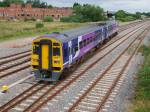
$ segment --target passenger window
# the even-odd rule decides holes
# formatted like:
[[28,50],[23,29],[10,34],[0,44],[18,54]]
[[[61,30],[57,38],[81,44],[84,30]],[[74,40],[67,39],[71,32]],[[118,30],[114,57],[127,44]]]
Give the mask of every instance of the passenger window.
[[92,36],[90,39],[90,43],[93,41]]
[[96,41],[96,36],[94,36],[94,41]]
[[86,46],[86,40],[83,41],[84,45],[82,46]]
[[83,43],[82,40],[79,44],[80,49],[83,47],[82,44]]
[[53,56],[60,56],[60,48],[53,48]]
[[87,42],[88,45],[90,43],[90,39],[88,37]]

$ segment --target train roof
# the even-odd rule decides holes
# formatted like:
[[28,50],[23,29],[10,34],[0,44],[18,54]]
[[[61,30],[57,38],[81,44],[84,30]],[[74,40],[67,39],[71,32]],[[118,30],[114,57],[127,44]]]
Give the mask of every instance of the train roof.
[[48,37],[53,38],[57,40],[62,42],[66,42],[70,41],[79,36],[87,34],[91,32],[97,31],[98,30],[107,24],[106,22],[104,23],[98,23],[89,25],[82,27],[69,30],[62,32],[58,33],[60,32],[54,32],[51,34],[49,34],[41,37]]

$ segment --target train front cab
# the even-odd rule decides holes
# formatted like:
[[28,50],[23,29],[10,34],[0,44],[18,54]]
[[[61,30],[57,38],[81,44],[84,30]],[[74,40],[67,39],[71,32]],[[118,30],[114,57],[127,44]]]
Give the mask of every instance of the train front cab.
[[62,72],[63,68],[62,50],[62,44],[59,42],[51,38],[41,38],[33,41],[31,62],[33,70],[34,75],[37,80],[52,81],[57,81],[59,78]]

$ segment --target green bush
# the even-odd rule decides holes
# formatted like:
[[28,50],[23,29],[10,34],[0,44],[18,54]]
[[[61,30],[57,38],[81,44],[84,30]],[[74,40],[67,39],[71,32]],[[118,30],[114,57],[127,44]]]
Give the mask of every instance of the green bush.
[[62,22],[84,22],[82,16],[76,15],[72,15],[72,16],[67,17],[63,17],[59,20]]
[[36,24],[36,28],[43,28],[44,26],[44,24],[40,22],[39,22],[37,23]]
[[53,22],[53,18],[50,16],[45,16],[44,18],[44,22]]
[[138,11],[135,15],[134,13],[129,13],[122,10],[118,10],[120,11],[117,11],[115,15],[117,20],[119,20],[123,22],[133,21],[139,19],[141,19],[141,15]]
[[70,21],[70,17],[63,17],[59,20],[62,22],[69,22]]
[[133,21],[137,19],[136,18],[131,16],[127,16],[123,18],[116,18],[119,20],[123,22]]
[[148,46],[142,46],[140,49],[140,50],[144,56],[145,58],[144,62],[139,71],[137,79],[137,85],[136,89],[134,102],[133,105],[133,112],[149,112],[150,108],[150,47]]
[[32,18],[28,19],[30,18],[25,18],[24,20],[25,22],[30,21],[36,21],[36,20],[33,16]]
[[62,17],[61,20],[63,22],[95,22],[103,20],[107,20],[106,19],[104,12],[104,11],[101,7],[87,4],[81,5],[77,3],[75,3],[73,8],[74,12],[73,12],[74,14],[68,17]]
[[29,20],[33,21],[36,21],[36,18],[33,17]]

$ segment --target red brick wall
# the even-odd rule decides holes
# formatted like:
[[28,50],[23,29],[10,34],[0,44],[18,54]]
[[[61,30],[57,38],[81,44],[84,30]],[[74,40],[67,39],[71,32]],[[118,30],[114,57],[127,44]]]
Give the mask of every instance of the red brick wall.
[[0,19],[25,19],[25,18],[29,19],[33,18],[38,19],[43,19],[43,17],[48,16],[52,16],[54,20],[55,20],[59,21],[61,17],[66,16],[68,16],[72,14],[72,9],[70,8],[54,8],[50,9],[46,8],[32,8],[31,4],[28,4],[24,7],[20,6],[22,5],[11,4],[10,7],[4,7],[6,8],[1,7],[0,10]]

